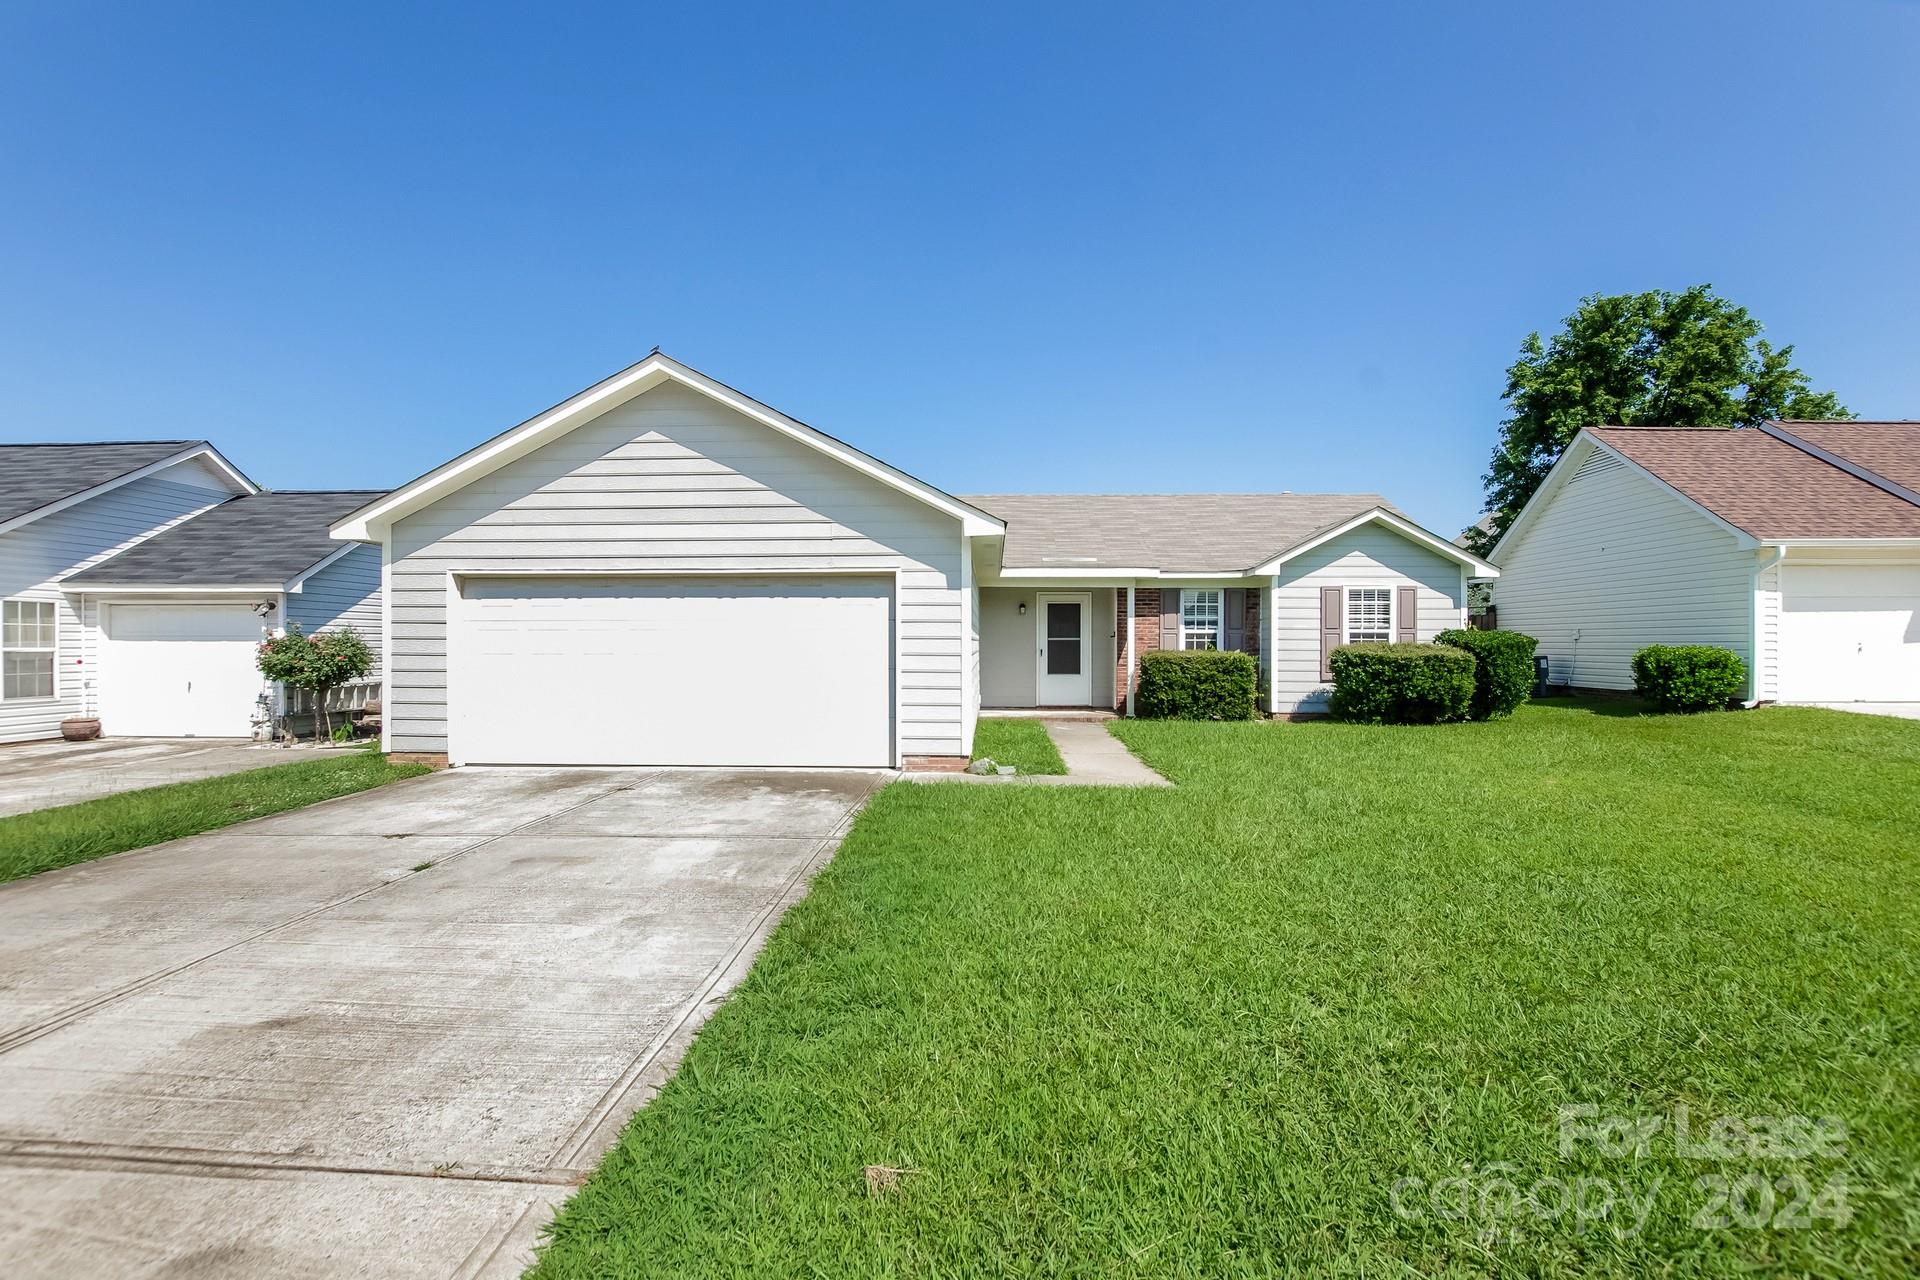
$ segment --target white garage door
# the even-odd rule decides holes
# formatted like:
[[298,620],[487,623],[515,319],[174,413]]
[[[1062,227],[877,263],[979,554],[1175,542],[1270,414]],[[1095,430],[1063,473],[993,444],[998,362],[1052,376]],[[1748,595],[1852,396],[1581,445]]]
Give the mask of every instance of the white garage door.
[[201,605],[105,605],[105,641],[101,657],[99,704],[103,733],[112,736],[149,736],[246,737],[252,733],[252,720],[264,683],[255,666],[255,648],[263,634],[261,620],[245,605],[209,604]]
[[887,766],[893,763],[891,720],[891,582],[876,577],[742,578],[475,578],[463,580],[457,618],[449,628],[450,756],[455,763],[825,766]]
[[1786,701],[1920,701],[1920,565],[1856,566],[1792,566],[1785,566],[1780,634],[1780,699]]

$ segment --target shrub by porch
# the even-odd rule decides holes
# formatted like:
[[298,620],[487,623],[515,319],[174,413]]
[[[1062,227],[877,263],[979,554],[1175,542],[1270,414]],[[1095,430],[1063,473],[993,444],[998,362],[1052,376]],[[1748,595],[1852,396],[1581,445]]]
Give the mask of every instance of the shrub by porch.
[[1249,720],[1255,715],[1257,691],[1257,667],[1252,657],[1242,652],[1203,650],[1162,650],[1143,653],[1139,658],[1140,673],[1136,705],[1137,715],[1148,718],[1192,720]]

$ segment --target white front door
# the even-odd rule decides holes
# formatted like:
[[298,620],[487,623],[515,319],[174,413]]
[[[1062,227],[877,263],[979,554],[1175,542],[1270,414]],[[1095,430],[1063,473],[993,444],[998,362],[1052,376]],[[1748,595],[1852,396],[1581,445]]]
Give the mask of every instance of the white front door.
[[455,764],[518,764],[885,767],[893,765],[892,580],[879,576],[739,576],[721,577],[477,577],[464,581],[450,637],[450,755]]
[[1089,638],[1091,593],[1038,593],[1037,598],[1037,703],[1041,706],[1087,706],[1091,704],[1091,648]]
[[1779,643],[1779,698],[1783,701],[1820,702],[1867,701],[1920,702],[1920,565],[1794,565],[1789,561],[1784,572]]
[[264,682],[256,667],[256,647],[264,635],[262,621],[248,605],[207,603],[171,605],[106,605],[98,700],[103,733],[108,736],[205,737],[249,737]]

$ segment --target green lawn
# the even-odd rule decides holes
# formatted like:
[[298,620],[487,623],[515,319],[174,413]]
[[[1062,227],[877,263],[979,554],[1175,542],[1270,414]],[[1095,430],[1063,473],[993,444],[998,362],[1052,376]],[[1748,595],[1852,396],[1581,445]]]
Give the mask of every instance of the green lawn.
[[997,763],[1016,766],[1018,773],[1064,775],[1067,770],[1059,751],[1041,723],[1033,719],[982,718],[977,724],[973,759],[990,758]]
[[74,804],[0,818],[0,882],[301,807],[430,771],[422,765],[390,763],[377,751],[262,768],[239,773],[120,793]]
[[[1314,724],[1121,723],[1118,735],[1180,786],[1172,791],[895,785],[879,795],[665,1089],[560,1215],[535,1276],[1530,1276],[1911,1276],[1920,1257],[1920,838],[1920,724],[1803,709],[1656,719],[1620,703],[1555,703],[1495,724],[1396,729]],[[1800,1160],[1683,1160],[1662,1130],[1643,1159],[1558,1150],[1557,1107],[1584,1104],[1636,1119],[1667,1116],[1684,1102],[1698,1130],[1719,1117],[1797,1114],[1843,1121],[1845,1154]],[[1850,1226],[1699,1228],[1704,1178],[1849,1180]],[[1650,1203],[1582,1224],[1564,1212],[1548,1178]],[[1435,1209],[1433,1186],[1470,1191],[1466,1217]],[[1542,1211],[1510,1210],[1505,1185],[1537,1190]]]

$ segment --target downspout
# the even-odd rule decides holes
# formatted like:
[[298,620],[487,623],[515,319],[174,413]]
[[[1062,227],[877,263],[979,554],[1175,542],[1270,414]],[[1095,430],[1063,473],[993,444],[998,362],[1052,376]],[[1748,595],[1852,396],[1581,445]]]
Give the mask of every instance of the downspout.
[[1750,613],[1750,697],[1744,704],[1748,709],[1758,705],[1761,700],[1761,646],[1760,580],[1765,573],[1782,565],[1787,556],[1788,548],[1783,545],[1773,548],[1774,554],[1771,560],[1757,563],[1752,575],[1749,597]]

